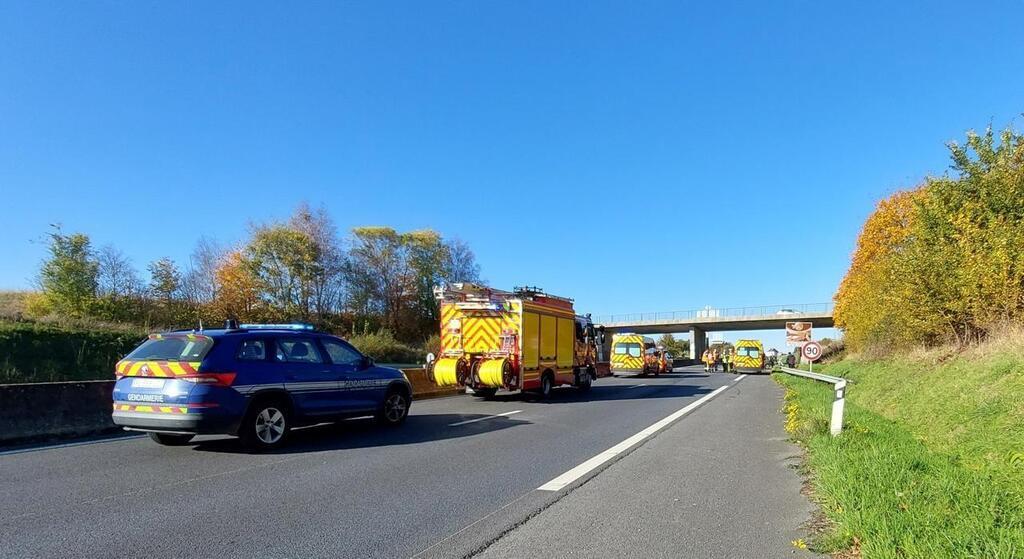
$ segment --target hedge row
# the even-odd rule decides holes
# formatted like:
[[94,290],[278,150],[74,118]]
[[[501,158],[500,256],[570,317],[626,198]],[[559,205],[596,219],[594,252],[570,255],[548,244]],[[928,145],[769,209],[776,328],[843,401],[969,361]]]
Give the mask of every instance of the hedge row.
[[114,366],[118,360],[137,346],[146,335],[141,331],[94,329],[35,322],[16,322],[0,321],[0,382],[9,383],[100,379],[113,378]]
[[[94,326],[74,323],[65,324],[25,321],[0,321],[0,383],[38,382],[107,379],[112,378],[116,362],[136,347],[146,336],[145,330]],[[365,333],[350,337],[349,341],[361,351],[379,362],[410,364],[422,363],[428,348],[409,346],[399,341],[387,330],[374,333]],[[437,345],[435,339],[427,345]],[[438,352],[432,346],[429,351]]]

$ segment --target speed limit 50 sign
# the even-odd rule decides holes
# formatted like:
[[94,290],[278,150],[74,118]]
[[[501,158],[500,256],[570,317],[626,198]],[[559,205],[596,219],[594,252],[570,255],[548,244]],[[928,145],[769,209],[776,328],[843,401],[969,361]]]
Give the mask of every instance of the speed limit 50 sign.
[[802,347],[802,356],[807,360],[813,362],[819,359],[822,355],[822,347],[818,342],[808,341]]

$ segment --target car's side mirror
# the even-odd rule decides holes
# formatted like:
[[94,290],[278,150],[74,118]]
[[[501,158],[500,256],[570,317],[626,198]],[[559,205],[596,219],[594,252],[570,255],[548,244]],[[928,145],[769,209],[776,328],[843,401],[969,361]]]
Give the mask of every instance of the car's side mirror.
[[364,356],[362,363],[362,369],[367,369],[372,367],[376,364],[373,358],[368,356]]

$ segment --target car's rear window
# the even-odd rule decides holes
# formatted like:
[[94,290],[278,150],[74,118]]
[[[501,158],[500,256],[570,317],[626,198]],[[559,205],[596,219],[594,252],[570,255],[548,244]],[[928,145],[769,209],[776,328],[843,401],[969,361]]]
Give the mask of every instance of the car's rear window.
[[189,361],[187,362],[201,361],[213,345],[213,339],[203,336],[162,336],[150,338],[128,355],[126,359],[130,360]]
[[756,358],[760,356],[760,351],[755,347],[744,346],[746,347],[740,347],[737,351],[739,355],[744,356]]
[[637,343],[617,343],[614,347],[614,353],[618,355],[628,355],[634,357],[640,357],[642,350],[641,344]]

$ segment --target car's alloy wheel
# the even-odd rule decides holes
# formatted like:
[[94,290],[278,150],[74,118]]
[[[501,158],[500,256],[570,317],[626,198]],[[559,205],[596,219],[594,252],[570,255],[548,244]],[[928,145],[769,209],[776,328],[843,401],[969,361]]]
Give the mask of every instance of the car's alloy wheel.
[[397,392],[392,394],[384,401],[384,417],[387,422],[392,424],[400,422],[405,416],[408,410],[407,404],[403,395]]
[[274,407],[268,407],[263,409],[256,415],[254,429],[255,435],[259,442],[265,445],[270,446],[277,444],[284,436],[287,427],[285,415],[282,411]]

